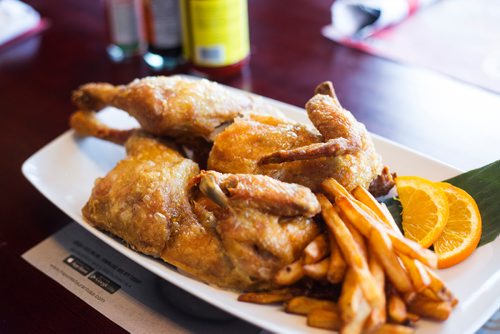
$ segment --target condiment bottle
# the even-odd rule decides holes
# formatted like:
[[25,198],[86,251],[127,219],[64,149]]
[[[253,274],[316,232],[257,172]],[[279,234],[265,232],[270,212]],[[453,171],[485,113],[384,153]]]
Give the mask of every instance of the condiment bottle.
[[108,53],[112,60],[116,61],[120,61],[126,58],[144,53],[146,45],[143,24],[143,14],[141,0],[106,0],[106,8],[110,40],[110,44],[107,49]]
[[147,64],[156,69],[163,69],[172,70],[182,63],[182,46],[181,25],[179,0],[144,0],[145,22],[148,40],[148,52],[143,56]]
[[190,62],[195,70],[213,79],[230,76],[239,73],[249,61],[249,43],[248,20],[247,0],[181,0],[181,7],[183,30],[184,57]]

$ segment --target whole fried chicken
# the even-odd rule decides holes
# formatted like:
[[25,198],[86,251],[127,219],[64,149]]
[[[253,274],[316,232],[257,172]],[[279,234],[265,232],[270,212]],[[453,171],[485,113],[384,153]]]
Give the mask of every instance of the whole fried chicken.
[[82,211],[87,222],[122,239],[132,248],[140,252],[160,258],[202,281],[221,287],[240,290],[255,290],[269,288],[273,284],[271,279],[278,270],[296,259],[304,247],[320,232],[312,217],[320,211],[319,203],[309,189],[298,185],[284,183],[264,176],[252,175],[230,175],[213,172],[199,173],[198,165],[180,154],[173,145],[141,132],[134,132],[126,142],[127,157],[104,177],[96,180],[91,196]]
[[[360,185],[366,188],[382,169],[380,159],[366,130],[338,101],[329,82],[318,86],[316,94],[306,105],[307,112],[316,129],[302,124],[266,115],[273,108],[242,94],[232,92],[214,83],[177,77],[153,77],[134,81],[125,87],[106,84],[88,84],[75,91],[73,99],[79,110],[71,116],[70,124],[79,135],[93,136],[125,145],[128,156],[104,177],[96,180],[91,196],[82,211],[87,222],[122,239],[132,248],[145,254],[160,258],[199,280],[225,288],[240,290],[268,289],[273,286],[272,278],[278,270],[298,259],[304,248],[320,231],[313,218],[321,209],[313,193],[325,178],[334,177],[348,189]],[[123,109],[138,120],[142,129],[121,130],[113,129],[99,122],[94,112],[108,105]],[[201,171],[198,163],[205,163],[211,140],[215,140],[208,161],[209,171]],[[220,126],[235,121],[224,129]]]
[[382,170],[381,160],[364,125],[356,121],[350,112],[342,108],[334,93],[331,83],[327,82],[317,87],[316,94],[305,106],[310,119],[319,132],[305,125],[268,116],[256,115],[249,115],[239,118],[215,137],[213,146],[209,156],[208,168],[227,173],[246,173],[267,175],[285,182],[297,183],[319,192],[321,182],[327,178],[333,177],[349,190],[359,185],[367,188]]

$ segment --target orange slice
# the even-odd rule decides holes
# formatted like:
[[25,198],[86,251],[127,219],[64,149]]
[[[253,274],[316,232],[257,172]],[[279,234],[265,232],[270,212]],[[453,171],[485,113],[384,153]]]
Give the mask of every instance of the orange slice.
[[399,176],[395,180],[399,197],[402,207],[402,224],[405,237],[415,241],[426,248],[430,247],[439,237],[444,229],[448,218],[449,210],[448,202],[446,194],[436,183],[417,176]]
[[449,267],[462,261],[466,258],[476,249],[481,237],[482,225],[481,217],[476,202],[468,193],[461,189],[453,186],[447,183],[442,182],[436,184],[446,193],[449,204],[449,215],[447,223],[441,235],[434,243],[434,249],[438,257],[438,268],[444,268]]

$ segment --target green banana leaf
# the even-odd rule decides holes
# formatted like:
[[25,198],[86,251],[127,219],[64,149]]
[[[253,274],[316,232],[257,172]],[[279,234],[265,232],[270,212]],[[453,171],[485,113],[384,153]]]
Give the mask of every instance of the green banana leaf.
[[[488,165],[459,175],[445,181],[468,192],[475,200],[479,208],[482,219],[482,234],[479,247],[493,241],[500,233],[500,160],[499,160]],[[390,198],[382,202],[386,205],[401,229],[401,215],[402,209],[400,203],[397,198]]]

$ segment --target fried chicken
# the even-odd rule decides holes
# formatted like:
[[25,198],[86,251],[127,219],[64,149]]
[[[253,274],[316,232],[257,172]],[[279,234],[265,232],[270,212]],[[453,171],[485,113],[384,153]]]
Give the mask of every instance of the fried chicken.
[[79,110],[88,111],[97,111],[107,106],[114,106],[127,112],[137,120],[144,131],[160,136],[177,137],[200,137],[208,139],[214,130],[223,123],[231,121],[237,116],[249,111],[258,112],[270,107],[244,93],[235,92],[208,80],[194,80],[178,76],[164,77],[159,76],[133,80],[130,84],[117,86],[106,83],[90,83],[82,86],[73,93],[73,102]]
[[127,157],[121,161],[104,177],[96,180],[91,196],[83,209],[83,215],[89,223],[103,230],[109,231],[123,239],[131,247],[143,253],[158,257],[166,246],[172,232],[181,221],[196,220],[190,209],[188,182],[200,172],[197,164],[178,153],[172,145],[166,142],[162,142],[143,133],[135,133],[126,142]]
[[312,219],[320,210],[319,204],[312,192],[303,186],[281,182],[266,176],[242,174],[223,174],[212,171],[207,171],[200,174],[199,179],[201,192],[215,202],[224,203],[218,209],[208,204],[202,199],[196,200],[199,205],[205,204],[205,208],[214,214],[217,231],[226,253],[238,270],[246,275],[249,280],[246,284],[253,288],[272,287],[272,279],[277,271],[298,258],[306,245],[319,233],[319,229]]
[[[380,159],[364,126],[340,105],[329,82],[318,86],[316,94],[306,105],[307,112],[316,129],[309,126],[266,115],[273,108],[244,94],[232,92],[214,83],[177,77],[152,77],[134,81],[125,87],[106,84],[87,84],[74,93],[73,99],[79,110],[71,116],[70,125],[82,136],[94,136],[126,146],[127,157],[105,176],[96,180],[91,196],[82,211],[87,222],[122,239],[132,248],[145,254],[160,258],[197,279],[220,287],[239,290],[255,290],[272,288],[272,278],[278,270],[298,259],[304,248],[320,231],[313,218],[321,209],[313,193],[325,178],[334,177],[348,189],[360,185],[366,188],[382,168]],[[110,128],[98,121],[94,112],[108,105],[123,109],[138,120],[141,129],[119,130]],[[205,163],[211,140],[215,140],[208,159],[208,171],[200,171],[199,163]],[[224,129],[220,126],[235,121]]]
[[246,173],[267,175],[285,182],[299,183],[315,191],[319,191],[321,182],[327,178],[333,177],[349,190],[359,185],[366,188],[382,169],[381,159],[375,150],[373,143],[364,125],[356,121],[350,112],[342,108],[332,90],[327,87],[332,84],[324,83],[316,89],[320,92],[328,92],[328,95],[317,94],[305,105],[309,117],[319,132],[305,125],[268,116],[250,115],[240,118],[215,137],[214,144],[209,156],[208,168],[227,173]]
[[[198,165],[180,154],[173,145],[140,132],[134,132],[126,142],[127,157],[104,177],[96,180],[91,196],[82,211],[87,222],[122,239],[132,248],[140,252],[160,258],[202,281],[226,288],[241,290],[269,288],[272,284],[271,278],[280,268],[296,259],[307,243],[319,233],[318,228],[311,218],[320,211],[319,204],[309,189],[298,185],[288,184],[263,176],[253,175],[228,175],[210,172],[199,173]],[[214,204],[217,198],[214,194],[223,194],[224,208]],[[198,190],[198,182],[203,191]]]
[[[73,101],[80,110],[73,115],[72,120],[80,120],[73,128],[80,134],[89,134],[89,130],[93,129],[89,115],[95,110],[110,105],[123,109],[136,118],[144,131],[160,136],[174,138],[176,142],[188,147],[194,153],[191,157],[205,168],[230,173],[264,174],[286,182],[298,183],[318,192],[319,185],[325,178],[334,177],[349,190],[359,185],[366,188],[382,169],[381,160],[364,125],[356,121],[352,114],[341,106],[329,81],[316,87],[315,95],[305,106],[315,129],[293,122],[265,115],[276,109],[268,104],[256,100],[245,94],[234,92],[207,80],[194,80],[174,76],[170,77],[150,77],[134,81],[127,86],[113,86],[109,84],[87,84],[74,92]],[[102,131],[92,134],[119,142],[128,136],[122,131]],[[235,121],[221,132],[221,125]],[[211,140],[216,141],[212,148]]]

